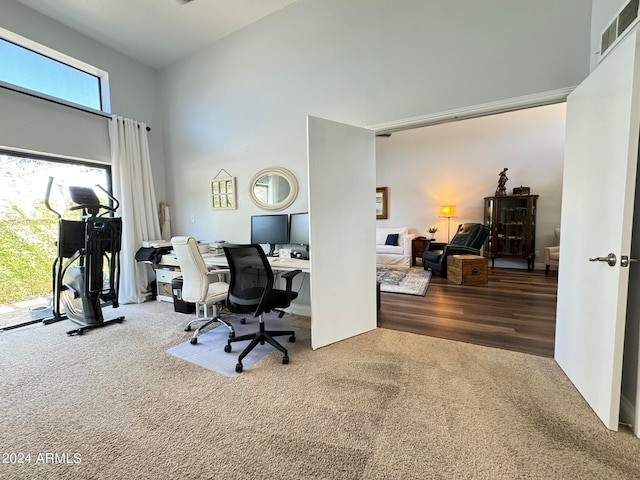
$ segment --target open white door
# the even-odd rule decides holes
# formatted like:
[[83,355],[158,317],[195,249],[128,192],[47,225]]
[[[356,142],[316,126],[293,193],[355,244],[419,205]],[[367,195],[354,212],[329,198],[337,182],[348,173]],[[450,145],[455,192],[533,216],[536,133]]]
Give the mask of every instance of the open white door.
[[[629,269],[623,262],[630,254],[640,127],[640,100],[637,32],[617,47],[568,98],[566,140],[562,204],[560,257],[555,349],[555,359],[608,429],[618,430],[623,350]],[[611,265],[605,259],[611,254]]]
[[318,348],[377,328],[376,305],[375,228],[375,181],[376,175],[375,152],[375,133],[370,130],[309,116],[307,120],[309,189],[311,284],[311,320],[312,348]]

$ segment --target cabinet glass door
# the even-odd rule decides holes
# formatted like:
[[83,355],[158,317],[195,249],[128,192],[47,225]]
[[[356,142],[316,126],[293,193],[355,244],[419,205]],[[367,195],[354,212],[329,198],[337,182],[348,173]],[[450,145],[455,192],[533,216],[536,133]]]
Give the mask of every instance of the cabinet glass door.
[[526,198],[522,199],[506,198],[500,200],[502,205],[498,213],[497,226],[497,248],[496,253],[505,256],[526,256],[527,252],[527,230],[528,208],[528,202]]

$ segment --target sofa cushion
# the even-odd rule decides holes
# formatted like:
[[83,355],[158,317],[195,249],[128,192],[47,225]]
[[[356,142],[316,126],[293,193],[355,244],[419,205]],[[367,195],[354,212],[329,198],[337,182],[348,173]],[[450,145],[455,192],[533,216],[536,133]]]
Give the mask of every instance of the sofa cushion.
[[385,243],[385,245],[393,246],[397,246],[398,244],[398,240],[399,234],[395,233],[393,234],[388,234]]
[[389,234],[399,234],[399,244],[400,242],[400,238],[408,233],[408,228],[406,227],[387,228],[377,227],[376,230],[376,245],[384,245]]

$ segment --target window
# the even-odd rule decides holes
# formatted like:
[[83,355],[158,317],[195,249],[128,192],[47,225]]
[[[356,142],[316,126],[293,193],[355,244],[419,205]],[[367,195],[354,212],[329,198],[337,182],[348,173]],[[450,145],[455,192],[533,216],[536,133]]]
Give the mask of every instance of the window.
[[108,76],[105,72],[8,31],[0,27],[0,81],[37,93],[91,109],[109,112],[110,108],[108,94]]
[[[50,197],[50,205],[67,219],[79,219],[79,212],[66,210],[71,204],[66,187],[70,185],[93,187],[98,184],[110,192],[111,179],[109,166],[84,162],[76,162],[44,157],[36,158],[0,152],[0,270],[3,280],[0,284],[0,305],[9,305],[17,302],[41,300],[45,305],[51,293],[51,267],[56,255],[56,243],[58,232],[58,217],[46,208],[44,201],[49,177],[55,177]],[[103,204],[108,203],[107,196],[95,190]]]

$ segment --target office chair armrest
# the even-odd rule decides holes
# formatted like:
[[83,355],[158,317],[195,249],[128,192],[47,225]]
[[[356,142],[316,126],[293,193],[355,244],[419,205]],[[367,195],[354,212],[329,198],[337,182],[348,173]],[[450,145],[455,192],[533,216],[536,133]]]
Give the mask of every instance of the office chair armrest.
[[431,241],[433,242],[429,242],[426,250],[428,251],[439,250],[443,250],[444,248],[447,244],[443,242],[435,242]]
[[285,289],[287,293],[287,303],[289,304],[291,303],[292,281],[294,277],[300,273],[302,273],[302,270],[297,269],[295,270],[289,271],[281,275],[285,280],[286,284],[285,285]]
[[[214,270],[209,270],[207,273],[210,283],[212,283],[218,281],[223,281],[225,280],[224,275],[229,274],[231,270],[227,269],[212,269]],[[217,281],[216,279],[217,276]]]

